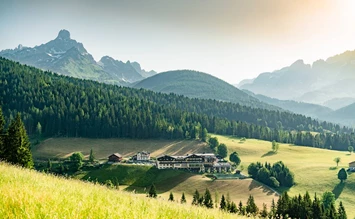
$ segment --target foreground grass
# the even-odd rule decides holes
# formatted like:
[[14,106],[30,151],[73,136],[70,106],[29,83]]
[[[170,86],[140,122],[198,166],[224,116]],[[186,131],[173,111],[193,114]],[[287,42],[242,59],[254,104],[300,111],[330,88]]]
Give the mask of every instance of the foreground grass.
[[[342,201],[347,211],[349,218],[355,218],[355,209],[352,207],[355,206],[355,174],[348,175],[348,179],[345,183],[341,184],[337,177],[337,174],[341,167],[348,168],[348,163],[355,160],[355,155],[348,152],[313,148],[284,144],[280,144],[279,150],[276,154],[271,152],[271,142],[252,139],[248,139],[244,142],[241,142],[239,138],[215,135],[221,143],[224,143],[228,146],[229,152],[238,151],[242,161],[241,165],[244,167],[244,173],[247,173],[247,168],[250,163],[258,161],[263,163],[267,161],[272,163],[282,160],[295,174],[296,185],[287,191],[292,195],[303,194],[307,191],[312,195],[317,192],[318,196],[327,191],[332,191],[335,195],[337,200],[337,204]],[[338,167],[334,161],[334,157],[340,157],[341,161]]]
[[192,206],[189,204],[178,204],[160,200],[156,200],[131,194],[131,193],[108,189],[105,187],[75,180],[70,180],[47,175],[33,171],[26,170],[0,163],[0,214],[1,218],[64,218],[72,219],[79,218],[164,218],[199,218],[203,219],[210,218],[235,218],[239,216],[224,213],[216,209],[209,210],[205,208]]

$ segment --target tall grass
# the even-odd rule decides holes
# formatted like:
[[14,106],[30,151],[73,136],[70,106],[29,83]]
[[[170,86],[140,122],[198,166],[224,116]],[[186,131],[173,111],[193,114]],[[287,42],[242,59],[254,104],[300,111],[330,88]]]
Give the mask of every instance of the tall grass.
[[201,207],[197,207],[186,204],[171,203],[166,201],[151,199],[139,196],[126,192],[106,188],[106,187],[76,180],[66,179],[48,175],[8,165],[0,162],[0,218],[64,218],[72,219],[79,218],[146,218],[159,218],[163,219],[176,218],[236,218],[238,216],[222,212],[216,209],[211,210]]

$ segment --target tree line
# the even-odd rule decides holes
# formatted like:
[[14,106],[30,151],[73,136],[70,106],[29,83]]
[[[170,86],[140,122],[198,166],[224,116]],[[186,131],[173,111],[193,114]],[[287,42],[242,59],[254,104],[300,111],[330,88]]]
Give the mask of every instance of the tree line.
[[[258,208],[252,195],[249,196],[245,206],[241,200],[237,205],[235,202],[231,201],[229,195],[222,195],[220,200],[215,200],[215,204],[209,190],[206,188],[204,194],[200,194],[198,190],[195,190],[191,204],[197,206],[209,208],[218,208],[222,211],[230,213],[248,216],[259,216],[262,218],[303,218],[322,219],[326,218],[333,219],[346,219],[347,217],[346,211],[341,201],[337,209],[335,205],[335,195],[331,192],[324,192],[320,200],[315,193],[313,200],[311,198],[307,191],[303,196],[300,194],[291,198],[286,191],[281,195],[275,204],[274,198],[269,209],[265,203],[261,209]],[[153,198],[157,198],[156,186],[153,184],[150,188],[147,196]],[[180,201],[181,205],[186,203],[185,193],[182,193]],[[175,201],[174,194],[170,192],[168,201]],[[217,196],[214,198],[218,199]]]
[[[355,137],[351,129],[330,123],[317,121],[307,117],[286,112],[264,110],[213,100],[193,99],[174,94],[163,94],[150,91],[97,83],[93,81],[77,79],[42,71],[38,69],[0,58],[0,104],[2,104],[4,114],[7,120],[12,120],[20,111],[28,134],[46,137],[59,136],[101,138],[119,137],[138,138],[205,139],[207,131],[212,133],[281,142],[315,147],[345,150],[350,145],[355,143]],[[319,135],[304,131],[320,131]]]

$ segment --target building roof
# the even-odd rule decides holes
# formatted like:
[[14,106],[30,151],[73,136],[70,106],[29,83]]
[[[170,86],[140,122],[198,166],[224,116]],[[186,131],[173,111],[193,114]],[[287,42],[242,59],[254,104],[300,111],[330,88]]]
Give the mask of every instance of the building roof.
[[354,164],[355,162],[355,161],[353,161],[348,164]]
[[146,151],[144,151],[136,153],[139,154],[140,153],[141,154],[150,155],[150,153]]
[[118,157],[119,157],[119,158],[123,156],[118,153],[113,153],[115,154],[111,154],[109,157],[113,156]]

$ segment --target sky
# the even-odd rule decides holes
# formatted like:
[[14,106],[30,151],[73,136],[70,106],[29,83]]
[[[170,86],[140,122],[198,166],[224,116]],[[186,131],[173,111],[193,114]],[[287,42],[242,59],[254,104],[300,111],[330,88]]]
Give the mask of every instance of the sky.
[[301,58],[307,63],[326,58],[350,50],[355,50],[355,0],[187,0],[107,0],[103,1],[85,0],[65,0],[59,1],[37,0],[0,0],[0,50],[14,48],[20,44],[31,47],[45,43],[55,38],[61,29],[67,29],[71,34],[71,38],[81,42],[97,61],[103,56],[107,55],[122,61],[138,61],[145,70],[154,70],[160,72],[179,69],[190,69],[209,73],[230,83],[234,84],[244,79],[256,77],[260,73],[273,71],[289,65]]

